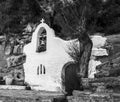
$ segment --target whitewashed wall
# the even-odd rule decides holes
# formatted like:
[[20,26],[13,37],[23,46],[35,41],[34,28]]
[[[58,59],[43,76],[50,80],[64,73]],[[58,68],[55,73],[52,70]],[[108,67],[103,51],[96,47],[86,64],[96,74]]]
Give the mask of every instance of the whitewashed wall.
[[105,44],[107,39],[106,37],[103,37],[99,35],[95,35],[91,37],[92,43],[93,41],[93,46],[91,56],[89,63],[89,67],[88,70],[89,68],[88,73],[88,77],[90,78],[94,78],[94,74],[97,73],[96,66],[100,65],[102,63],[100,61],[95,59],[97,56],[108,56],[107,50],[102,48]]
[[[67,53],[68,47],[70,44],[71,43],[75,41],[76,40],[66,41],[65,41],[57,37],[55,37],[55,33],[54,33],[53,29],[49,28],[49,26],[47,24],[43,23],[41,23],[37,28],[33,34],[31,43],[30,43],[24,47],[24,53],[25,53],[27,57],[26,59],[26,63],[24,64],[25,78],[25,82],[29,83],[32,87],[33,88],[37,90],[57,91],[59,90],[57,89],[61,89],[61,72],[64,65],[66,63],[72,60],[68,54]],[[37,35],[38,32],[41,27],[44,27],[46,29],[47,33],[47,50],[44,52],[36,53]],[[39,66],[44,66],[46,70],[46,74],[42,74],[38,75],[37,72],[38,65]],[[38,87],[35,87],[36,86]]]

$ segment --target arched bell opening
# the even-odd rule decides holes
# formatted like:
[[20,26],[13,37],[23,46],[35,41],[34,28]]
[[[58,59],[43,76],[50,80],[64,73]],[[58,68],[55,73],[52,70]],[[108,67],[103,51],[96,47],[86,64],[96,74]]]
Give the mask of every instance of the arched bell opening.
[[36,52],[40,53],[38,52],[42,52],[46,51],[47,46],[46,48],[47,42],[47,32],[45,28],[43,27],[41,27],[38,32],[37,37],[37,39]]
[[72,95],[73,90],[83,90],[81,82],[82,81],[78,78],[77,73],[77,68],[80,66],[76,63],[72,62],[67,62],[69,63],[66,63],[63,67],[61,75],[62,81],[62,87],[65,92],[67,92],[67,95]]

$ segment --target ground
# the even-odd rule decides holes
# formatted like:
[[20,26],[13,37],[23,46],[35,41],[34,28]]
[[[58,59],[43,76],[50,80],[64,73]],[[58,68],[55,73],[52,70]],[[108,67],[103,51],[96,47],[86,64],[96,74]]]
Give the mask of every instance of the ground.
[[50,100],[53,100],[53,98],[64,98],[64,95],[62,93],[54,92],[39,91],[24,90],[7,90],[9,89],[4,90],[0,89],[0,102],[53,102]]

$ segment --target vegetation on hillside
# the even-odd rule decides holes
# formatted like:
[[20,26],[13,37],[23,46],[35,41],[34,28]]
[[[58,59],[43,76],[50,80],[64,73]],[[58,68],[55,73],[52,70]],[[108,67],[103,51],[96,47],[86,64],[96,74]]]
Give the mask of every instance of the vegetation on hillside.
[[[92,33],[98,32],[105,33],[105,35],[113,34],[118,33],[120,32],[120,1],[118,0],[71,0],[24,0],[19,0],[21,1],[15,0],[1,0],[0,3],[0,33],[3,34],[11,34],[11,33],[19,35],[23,32],[23,28],[25,28],[28,23],[35,23],[39,22],[41,18],[44,18],[47,23],[52,27],[55,29],[57,35],[61,37],[71,36],[78,27],[80,22],[78,22],[82,14],[83,5],[84,6],[86,5],[87,12],[85,16],[86,20],[86,27],[90,34]],[[85,5],[85,1],[87,2]]]

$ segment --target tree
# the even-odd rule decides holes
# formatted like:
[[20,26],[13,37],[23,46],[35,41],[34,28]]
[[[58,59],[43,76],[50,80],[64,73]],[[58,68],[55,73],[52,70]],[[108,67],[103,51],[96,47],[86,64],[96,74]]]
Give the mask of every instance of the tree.
[[[91,55],[92,43],[92,42],[89,37],[88,32],[86,28],[86,21],[88,16],[87,14],[87,10],[89,7],[88,2],[87,0],[85,1],[86,0],[82,1],[83,0],[79,1],[81,0],[77,1],[72,5],[73,4],[69,4],[69,6],[66,6],[68,7],[64,9],[63,10],[63,16],[65,21],[66,19],[66,22],[67,26],[71,29],[73,33],[73,37],[74,37],[78,38],[80,46],[80,55],[78,61],[79,59],[78,64],[79,62],[79,67],[77,71],[78,76],[81,77],[87,77],[88,67],[89,60]],[[65,12],[66,10],[66,9],[69,11],[69,12],[67,16]],[[82,5],[80,8],[81,3]]]
[[27,24],[31,22],[35,23],[39,20],[38,19],[41,15],[41,11],[38,4],[34,1],[36,0],[30,1],[32,0],[19,0],[21,1],[13,0],[3,0],[2,2],[1,0],[0,9],[0,15],[1,13],[0,19],[1,21],[0,26],[1,32],[2,32],[9,35],[12,34],[17,34],[17,36],[21,36],[21,35],[23,31],[23,30]]
[[117,33],[119,33],[120,31],[119,27],[120,25],[119,21],[120,17],[119,14],[120,16],[120,1],[116,0],[96,0],[92,1],[94,0],[89,0],[90,7],[91,12],[90,12],[91,14],[88,19],[87,22],[87,29],[88,27],[90,31],[91,27],[93,28],[93,32],[95,33],[98,32],[105,33],[105,35],[109,35]]

